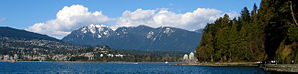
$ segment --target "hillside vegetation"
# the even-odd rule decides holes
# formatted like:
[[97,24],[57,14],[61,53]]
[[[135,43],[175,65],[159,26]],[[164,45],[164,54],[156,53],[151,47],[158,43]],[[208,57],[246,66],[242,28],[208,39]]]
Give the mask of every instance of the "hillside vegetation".
[[206,61],[211,62],[242,62],[255,61],[272,60],[276,60],[280,63],[288,63],[292,60],[298,61],[298,42],[297,44],[298,38],[298,25],[296,21],[298,15],[297,12],[297,0],[262,0],[259,8],[254,4],[253,10],[249,11],[246,7],[241,11],[241,15],[237,18],[230,19],[227,14],[222,17],[217,19],[214,23],[210,23],[205,27],[203,35],[200,44],[196,49],[197,53],[197,57],[200,62]]

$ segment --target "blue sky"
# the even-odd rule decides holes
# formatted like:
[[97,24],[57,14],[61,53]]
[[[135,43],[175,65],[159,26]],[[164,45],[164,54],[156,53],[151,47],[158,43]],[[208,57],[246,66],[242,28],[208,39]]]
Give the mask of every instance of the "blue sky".
[[[251,10],[255,2],[259,7],[260,1],[261,0],[1,0],[0,3],[0,26],[7,26],[20,29],[25,29],[32,26],[37,23],[43,23],[49,20],[51,20],[56,19],[56,15],[58,11],[64,8],[64,6],[81,5],[87,8],[89,12],[101,11],[103,15],[108,17],[111,18],[118,18],[122,16],[125,11],[129,11],[133,12],[137,10],[137,9],[148,10],[157,10],[156,13],[160,11],[160,9],[164,8],[168,11],[172,12],[176,14],[185,14],[188,12],[192,12],[196,10],[198,8],[209,8],[218,10],[222,12],[222,13],[229,12],[235,12],[239,13],[243,7],[247,7]],[[110,26],[112,25],[107,24]]]

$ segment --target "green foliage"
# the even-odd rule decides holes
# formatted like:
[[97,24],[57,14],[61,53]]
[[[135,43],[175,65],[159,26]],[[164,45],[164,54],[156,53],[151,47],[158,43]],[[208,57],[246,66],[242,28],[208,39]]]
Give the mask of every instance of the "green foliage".
[[297,42],[298,40],[298,27],[295,25],[291,25],[289,29],[288,30],[288,37],[290,41]]
[[[251,22],[258,22],[256,21],[250,20],[256,18],[256,17],[252,17],[247,8],[245,7],[242,11],[240,16],[238,20],[235,18],[232,20],[230,20],[228,15],[226,14],[225,13],[224,17],[218,19],[213,23],[207,25],[204,32],[205,32],[202,39],[201,44],[197,49],[198,51],[198,59],[205,59],[204,61],[211,61],[211,60],[211,58],[207,57],[211,56],[213,61],[250,61],[259,60],[252,57],[254,50],[253,48],[248,46],[250,41],[251,43],[252,41],[251,39],[255,38],[253,34],[262,34],[260,33],[255,33],[254,28],[259,27],[261,26],[259,25],[251,24]],[[256,9],[252,12],[255,13],[252,15],[256,16]],[[212,54],[215,54],[210,56],[210,54],[214,53]],[[204,56],[205,57],[200,57],[200,56]],[[210,53],[210,51],[214,52]],[[205,60],[208,59],[210,60]]]
[[[255,3],[253,9],[251,12],[245,6],[240,14],[242,15],[237,18],[230,20],[228,15],[225,14],[223,17],[219,18],[213,23],[207,24],[204,30],[203,38],[202,38],[201,43],[197,48],[197,54],[199,61],[207,61],[216,62],[221,61],[225,62],[236,61],[251,61],[274,60],[278,60],[281,56],[276,57],[276,54],[284,54],[286,53],[292,56],[287,58],[289,59],[294,58],[298,58],[296,54],[297,51],[298,29],[296,25],[292,25],[294,24],[290,13],[289,4],[287,0],[262,0],[259,10]],[[293,6],[294,10],[298,7],[294,4]],[[292,51],[284,51],[287,50],[294,50]],[[278,51],[283,51],[282,53]]]

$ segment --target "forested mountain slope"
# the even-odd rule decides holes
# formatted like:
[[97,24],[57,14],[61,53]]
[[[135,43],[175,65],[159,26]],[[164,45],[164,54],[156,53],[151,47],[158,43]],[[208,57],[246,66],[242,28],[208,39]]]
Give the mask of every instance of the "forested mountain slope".
[[254,9],[250,11],[245,7],[241,12],[241,16],[230,20],[228,14],[218,19],[213,23],[209,23],[205,28],[200,44],[197,48],[197,57],[199,61],[221,62],[244,61],[253,61],[272,60],[276,60],[280,63],[288,63],[292,60],[298,61],[298,27],[297,23],[294,22],[297,18],[297,0],[262,0],[259,10],[255,4]]
[[182,29],[171,27],[164,27],[152,28],[148,26],[142,25],[134,27],[120,27],[115,30],[115,31],[110,28],[110,27],[102,25],[95,25],[91,24],[91,25],[83,27],[77,30],[71,31],[73,32],[62,39],[62,40],[66,42],[75,44],[92,46],[101,45],[107,45],[115,49],[133,49],[147,51],[189,51],[187,52],[193,51],[200,42],[202,35],[201,31],[199,30],[195,32],[193,31],[189,31]]

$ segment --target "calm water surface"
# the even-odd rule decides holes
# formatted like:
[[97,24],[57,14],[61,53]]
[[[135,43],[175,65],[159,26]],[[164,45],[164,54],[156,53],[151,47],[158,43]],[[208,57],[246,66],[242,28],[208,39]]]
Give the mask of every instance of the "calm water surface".
[[77,73],[88,73],[86,74],[93,73],[116,74],[132,74],[130,73],[137,74],[154,74],[158,73],[163,74],[219,74],[217,73],[226,74],[242,73],[247,74],[262,74],[267,73],[269,72],[265,72],[261,69],[253,67],[211,67],[201,66],[173,65],[170,64],[183,64],[181,63],[167,63],[169,64],[161,63],[137,63],[139,64],[133,63],[105,63],[85,62],[17,62],[13,63],[7,62],[0,62],[0,73],[7,73],[11,74],[16,73],[38,73],[36,74],[43,73],[72,73],[70,74]]

